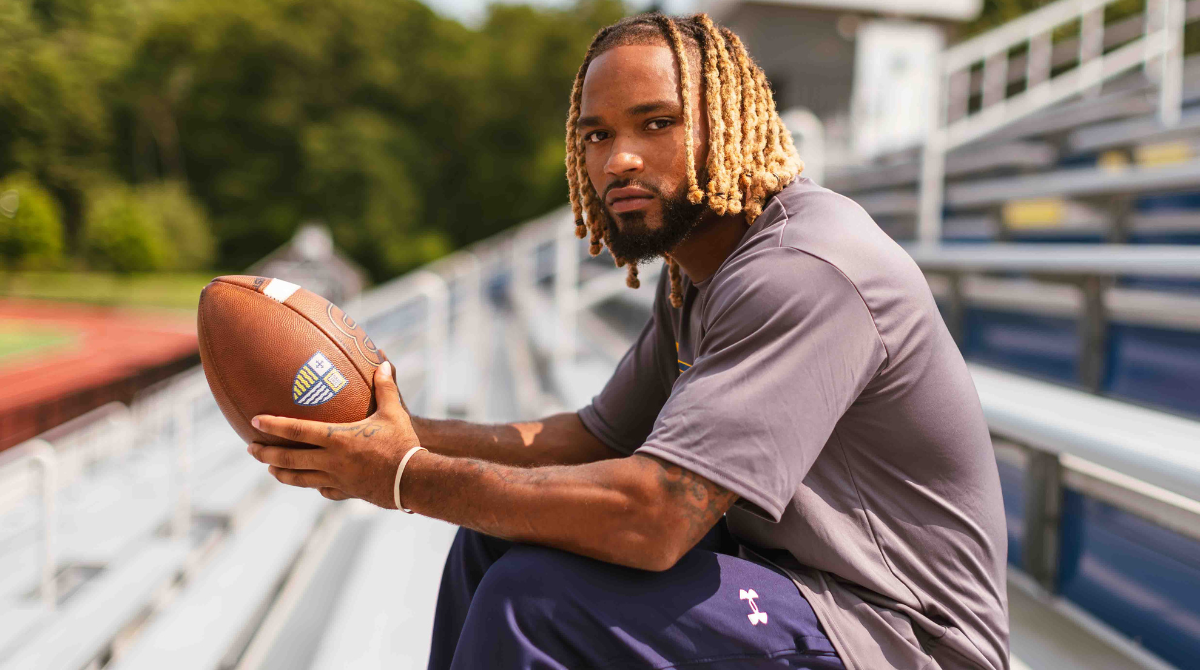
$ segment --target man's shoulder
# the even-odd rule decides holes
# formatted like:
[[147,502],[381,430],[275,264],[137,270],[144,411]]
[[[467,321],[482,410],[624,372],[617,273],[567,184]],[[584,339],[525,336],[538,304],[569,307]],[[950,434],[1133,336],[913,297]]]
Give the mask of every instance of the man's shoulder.
[[857,284],[881,273],[912,277],[921,274],[906,252],[879,227],[865,210],[851,199],[818,185],[807,179],[798,179],[771,198],[735,253],[736,265],[744,272],[750,266],[779,264],[784,256],[765,252],[772,249],[790,249],[818,259],[835,268],[851,282]]

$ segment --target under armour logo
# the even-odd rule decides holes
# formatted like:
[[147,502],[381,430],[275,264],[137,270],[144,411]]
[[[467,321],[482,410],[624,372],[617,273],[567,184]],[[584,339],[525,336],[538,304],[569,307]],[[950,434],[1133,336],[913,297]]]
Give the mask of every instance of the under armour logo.
[[748,601],[752,611],[748,616],[751,623],[756,626],[760,623],[765,624],[768,622],[768,614],[765,612],[760,612],[755,600],[760,596],[752,589],[750,590],[739,590],[740,599]]

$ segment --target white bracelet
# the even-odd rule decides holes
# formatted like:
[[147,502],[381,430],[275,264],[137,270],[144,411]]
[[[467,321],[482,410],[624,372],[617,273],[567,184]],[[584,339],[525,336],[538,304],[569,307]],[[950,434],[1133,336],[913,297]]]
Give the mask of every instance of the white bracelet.
[[400,496],[400,487],[401,479],[407,464],[414,454],[421,450],[428,451],[427,449],[421,446],[415,446],[406,452],[399,465],[396,474],[394,484],[394,501],[396,508],[408,514],[414,514],[411,510],[403,507]]

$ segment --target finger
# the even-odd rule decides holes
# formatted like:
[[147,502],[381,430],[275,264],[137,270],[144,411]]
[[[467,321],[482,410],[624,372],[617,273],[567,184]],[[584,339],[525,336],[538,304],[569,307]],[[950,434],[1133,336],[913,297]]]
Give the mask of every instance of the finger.
[[404,410],[397,385],[394,379],[393,366],[389,361],[385,361],[375,372],[374,379],[376,402],[379,411],[385,413]]
[[265,464],[272,465],[285,469],[300,470],[327,470],[330,455],[323,449],[304,449],[272,446],[268,446],[257,443],[250,443],[247,450],[255,459]]
[[350,499],[353,497],[336,488],[328,487],[323,487],[318,490],[322,496],[330,500],[338,501]]
[[267,471],[280,482],[291,486],[317,489],[334,486],[334,483],[328,473],[314,470],[293,470],[270,466]]
[[327,423],[267,415],[258,415],[251,420],[252,426],[264,433],[286,438],[293,441],[320,446],[328,446],[330,432]]

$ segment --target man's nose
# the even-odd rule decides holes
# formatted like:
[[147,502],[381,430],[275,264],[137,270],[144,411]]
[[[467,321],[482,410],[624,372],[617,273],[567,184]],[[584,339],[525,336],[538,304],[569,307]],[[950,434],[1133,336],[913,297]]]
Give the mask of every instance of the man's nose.
[[625,150],[617,150],[612,153],[605,167],[605,171],[610,174],[618,177],[640,172],[644,169],[643,159],[636,153]]

